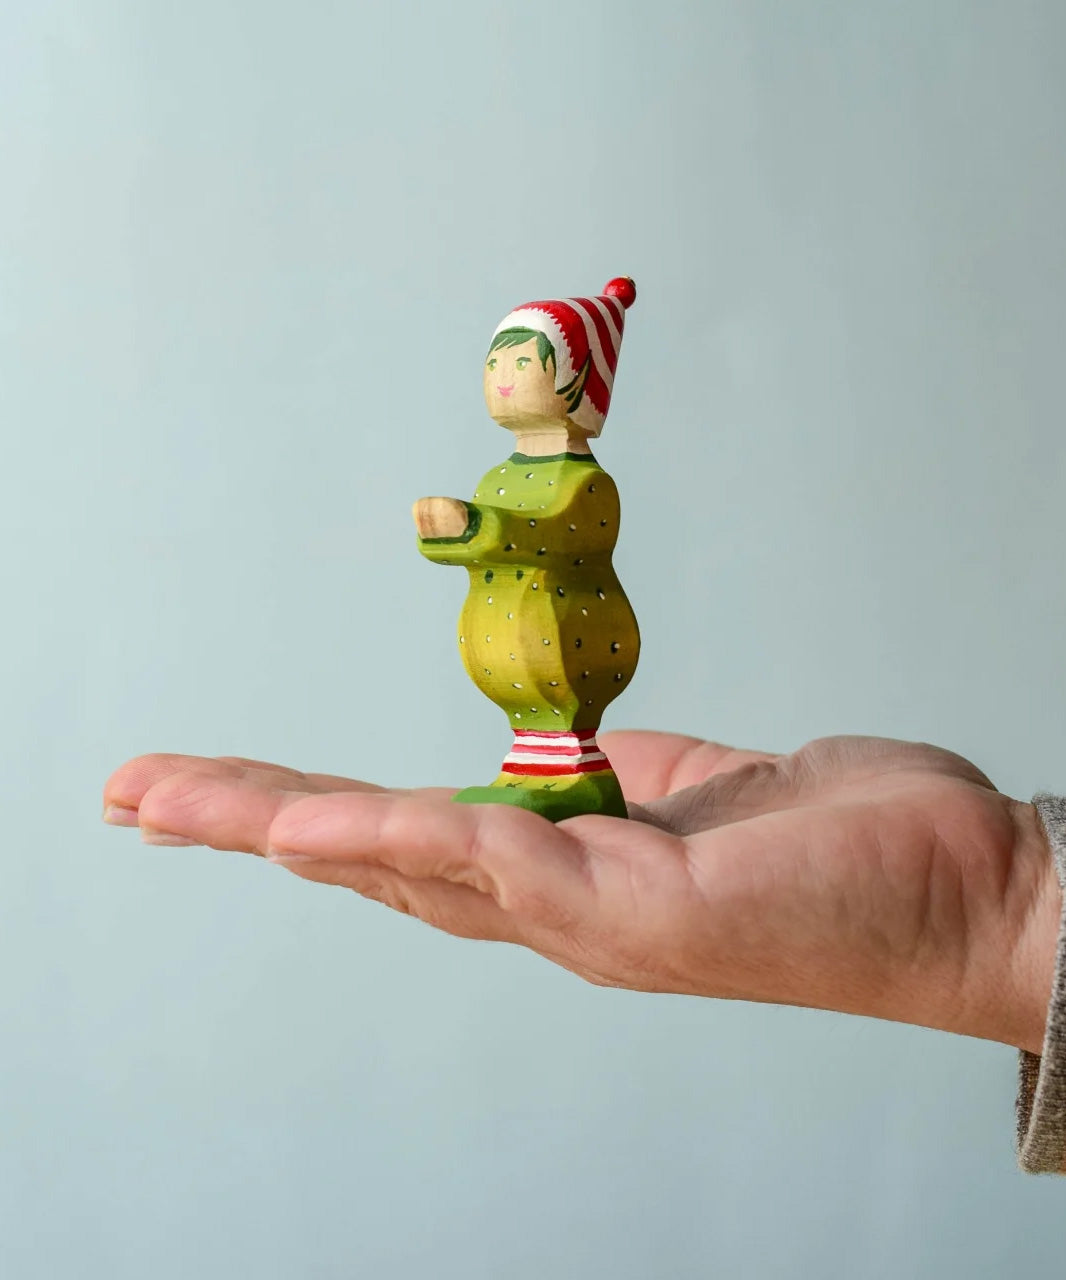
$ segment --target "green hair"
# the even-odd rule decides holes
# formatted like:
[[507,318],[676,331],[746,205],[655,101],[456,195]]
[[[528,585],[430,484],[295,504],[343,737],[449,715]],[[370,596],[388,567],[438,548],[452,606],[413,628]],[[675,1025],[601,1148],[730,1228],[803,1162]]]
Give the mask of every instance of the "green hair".
[[[488,354],[500,348],[519,346],[535,338],[537,345],[537,354],[543,368],[546,372],[548,359],[552,360],[553,368],[557,368],[556,358],[554,346],[544,333],[527,327],[515,327],[502,330],[494,336]],[[575,377],[567,386],[559,389],[558,393],[566,402],[568,412],[573,412],[581,402],[590,361],[587,359],[585,364]]]
[[503,330],[495,335],[489,349],[490,353],[496,349],[521,345],[535,338],[537,343],[537,353],[543,369],[546,370],[549,357],[555,367],[556,363],[554,346],[544,333],[523,326]]

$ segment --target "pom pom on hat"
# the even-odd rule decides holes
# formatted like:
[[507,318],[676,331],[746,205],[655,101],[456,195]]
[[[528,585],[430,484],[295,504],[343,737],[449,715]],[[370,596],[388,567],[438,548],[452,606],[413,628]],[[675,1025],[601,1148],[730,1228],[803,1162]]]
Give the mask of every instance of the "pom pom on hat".
[[625,309],[631,307],[636,298],[636,289],[634,281],[629,277],[617,277],[610,280],[603,288],[603,295],[617,297]]
[[615,277],[606,284],[600,296],[535,301],[527,303],[509,313],[497,327],[494,336],[507,329],[524,328],[544,334],[551,343],[555,356],[556,392],[574,395],[575,402],[568,416],[591,435],[599,435],[608,410],[623,332],[625,311],[636,299],[636,286],[630,277]]

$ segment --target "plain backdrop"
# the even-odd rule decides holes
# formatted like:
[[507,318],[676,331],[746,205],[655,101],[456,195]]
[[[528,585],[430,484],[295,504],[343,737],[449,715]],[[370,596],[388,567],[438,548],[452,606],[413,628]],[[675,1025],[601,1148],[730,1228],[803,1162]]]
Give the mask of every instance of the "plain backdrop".
[[0,7],[0,467],[3,867],[0,891],[0,1274],[11,1280],[339,1280],[357,1276],[561,1280],[997,1277],[1061,1265],[1064,1183],[1016,1173],[1011,1143],[1015,1058],[1010,1048],[817,1012],[595,990],[530,953],[449,938],[342,891],[307,884],[255,859],[201,849],[157,850],[99,823],[100,785],[122,759],[149,750],[243,754],[398,784],[488,782],[506,747],[506,721],[465,679],[453,641],[465,580],[418,557],[408,509],[420,494],[466,495],[510,442],[483,412],[479,370],[493,326],[523,300],[596,291],[616,273],[638,282],[600,458],[623,492],[618,569],[644,630],[641,669],[608,724],[682,730],[746,746],[789,749],[823,733],[862,732],[931,740],[971,756],[1011,795],[1066,788],[1063,359],[1066,305],[1066,8],[1033,0],[344,3],[282,0],[6,0]]

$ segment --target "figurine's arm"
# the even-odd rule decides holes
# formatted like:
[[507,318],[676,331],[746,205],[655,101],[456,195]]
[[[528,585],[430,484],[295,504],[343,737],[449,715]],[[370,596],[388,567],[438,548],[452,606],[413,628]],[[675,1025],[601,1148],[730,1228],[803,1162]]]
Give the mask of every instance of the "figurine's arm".
[[416,502],[412,512],[420,540],[434,540],[462,538],[470,522],[468,505],[461,500],[442,497],[422,498]]
[[472,562],[494,565],[522,564],[536,569],[557,556],[569,559],[576,553],[586,556],[611,553],[617,537],[619,518],[618,494],[612,478],[603,471],[588,472],[561,494],[554,509],[530,509],[522,511],[447,498],[424,498],[415,504],[414,515],[419,537],[419,550],[427,559],[446,564],[468,564]]
[[439,563],[453,564],[466,563],[477,556],[469,547],[480,530],[481,512],[461,500],[441,497],[431,497],[418,500],[413,507],[413,515],[418,536],[419,550],[426,558]]
[[[418,500],[413,510],[421,554],[431,561],[444,564],[503,563],[514,559],[513,553],[519,522],[512,512],[482,504],[467,503],[456,499],[434,497]],[[523,523],[528,533],[528,519]]]

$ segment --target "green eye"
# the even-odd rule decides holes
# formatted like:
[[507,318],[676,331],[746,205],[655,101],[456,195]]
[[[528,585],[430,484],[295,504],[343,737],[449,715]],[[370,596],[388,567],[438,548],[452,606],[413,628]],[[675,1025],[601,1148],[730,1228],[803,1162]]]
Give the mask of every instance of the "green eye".
[[530,357],[518,357],[515,362],[515,366],[518,371],[524,370],[530,362]]
[[495,369],[497,364],[497,358],[490,358],[487,362],[486,367],[491,371]]

